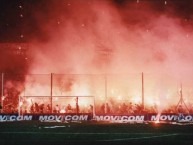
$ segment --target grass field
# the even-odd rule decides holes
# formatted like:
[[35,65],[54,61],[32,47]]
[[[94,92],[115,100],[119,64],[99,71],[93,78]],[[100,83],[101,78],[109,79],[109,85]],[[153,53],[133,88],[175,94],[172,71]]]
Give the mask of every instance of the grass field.
[[173,144],[178,145],[178,144],[189,145],[193,145],[193,125],[181,124],[156,124],[152,123],[144,124],[139,124],[117,123],[100,123],[96,122],[72,123],[48,122],[29,121],[23,122],[0,122],[0,145],[9,145],[13,144],[18,145],[26,144],[27,145],[31,144],[35,145],[42,144],[40,145],[49,144],[54,144],[52,145],[61,144],[89,144],[93,143],[102,144],[152,144],[159,145],[157,144],[169,145]]

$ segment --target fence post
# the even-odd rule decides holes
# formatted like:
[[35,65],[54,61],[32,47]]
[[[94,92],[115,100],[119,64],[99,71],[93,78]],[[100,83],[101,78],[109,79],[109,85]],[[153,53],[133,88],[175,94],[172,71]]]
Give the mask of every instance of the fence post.
[[4,104],[3,106],[4,94],[4,73],[2,73],[2,87],[1,98],[0,102],[1,104],[0,103],[2,110],[1,108],[1,113],[3,113],[3,108]]
[[53,111],[53,106],[52,101],[53,103],[52,98],[52,94],[53,96],[52,91],[53,79],[53,73],[51,73],[51,88],[50,92],[51,102],[51,114]]

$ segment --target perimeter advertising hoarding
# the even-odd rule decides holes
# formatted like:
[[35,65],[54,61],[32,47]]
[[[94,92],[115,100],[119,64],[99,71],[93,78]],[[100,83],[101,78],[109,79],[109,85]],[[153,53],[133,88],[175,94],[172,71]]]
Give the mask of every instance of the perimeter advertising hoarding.
[[17,114],[0,114],[0,122],[7,121],[28,121],[32,120],[47,121],[54,121],[58,122],[65,121],[88,121],[92,119],[93,118],[92,114],[88,114],[84,113],[85,114],[25,114],[21,115]]
[[126,123],[133,122],[141,123],[145,121],[155,122],[153,121],[168,122],[193,122],[193,114],[140,114],[120,115],[97,115],[93,116],[92,114],[84,113],[82,114],[25,114],[21,115],[17,114],[0,114],[0,122],[9,121],[28,121],[32,120],[60,122],[65,121],[91,121],[93,120],[98,121],[117,122],[124,122]]

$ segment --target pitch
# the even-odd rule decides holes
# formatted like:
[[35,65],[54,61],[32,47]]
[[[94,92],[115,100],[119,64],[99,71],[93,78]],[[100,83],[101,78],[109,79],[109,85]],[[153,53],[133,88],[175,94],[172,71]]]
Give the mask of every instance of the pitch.
[[20,145],[24,144],[28,145],[31,144],[35,145],[42,144],[40,145],[54,144],[52,145],[61,144],[65,145],[68,144],[94,144],[92,143],[101,144],[149,144],[153,144],[157,145],[160,144],[169,145],[176,144],[174,145],[182,144],[186,145],[193,144],[193,124],[162,124],[148,123],[132,124],[124,123],[92,122],[56,122],[51,122],[29,121],[23,121],[19,122],[0,122],[0,145]]

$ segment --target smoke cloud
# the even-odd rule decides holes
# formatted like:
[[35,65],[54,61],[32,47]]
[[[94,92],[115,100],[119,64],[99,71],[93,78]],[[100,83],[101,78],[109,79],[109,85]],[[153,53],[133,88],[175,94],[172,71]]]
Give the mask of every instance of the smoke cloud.
[[[39,27],[41,27],[41,33],[40,37],[36,33],[37,41],[36,42],[32,41],[32,53],[34,60],[31,67],[30,72],[48,73],[52,72],[57,73],[102,73],[107,61],[108,71],[118,73],[142,72],[143,71],[152,73],[164,72],[176,74],[182,74],[193,71],[192,64],[192,28],[188,25],[182,24],[182,19],[171,14],[167,14],[156,11],[154,9],[149,3],[138,4],[133,2],[127,3],[121,8],[111,1],[69,1],[59,2],[57,1],[45,6],[47,11],[36,13],[36,22]],[[48,39],[43,42],[41,36]]]
[[[48,4],[41,3],[43,10],[37,9],[34,13],[34,24],[38,28],[39,32],[33,32],[31,37],[30,48],[31,61],[29,73],[36,74],[47,74],[51,73],[68,74],[119,74],[119,78],[124,74],[139,74],[144,71],[146,90],[145,95],[154,97],[157,96],[158,101],[165,101],[168,96],[176,97],[180,83],[182,83],[185,89],[186,95],[190,94],[189,97],[193,94],[192,86],[193,72],[193,28],[189,19],[183,17],[185,16],[176,11],[176,7],[171,3],[162,7],[158,7],[159,4],[147,2],[121,1],[73,0],[71,1],[52,1]],[[137,82],[140,86],[140,75]],[[132,86],[137,86],[135,82]],[[190,13],[189,17],[193,17]],[[116,84],[115,82],[112,86]]]

